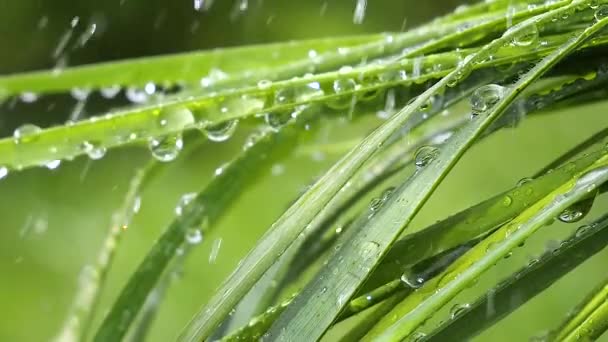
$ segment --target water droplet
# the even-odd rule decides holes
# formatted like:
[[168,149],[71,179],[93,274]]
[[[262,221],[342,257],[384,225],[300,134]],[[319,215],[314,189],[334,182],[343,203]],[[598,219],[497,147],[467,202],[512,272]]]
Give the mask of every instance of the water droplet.
[[203,236],[201,230],[197,228],[191,228],[186,231],[185,239],[186,238],[187,243],[188,243],[193,245],[201,243],[203,239]]
[[110,86],[102,88],[100,90],[101,95],[105,98],[110,99],[114,98],[120,91],[121,89],[120,85],[112,85],[114,86]]
[[61,162],[61,160],[53,160],[46,163],[45,162],[45,167],[50,170],[52,170],[56,169],[60,166]]
[[421,146],[417,151],[415,157],[415,164],[417,168],[421,168],[426,166],[432,162],[439,154],[439,148],[432,146]]
[[175,209],[175,215],[180,216],[184,213],[184,209],[196,198],[197,194],[195,193],[187,193],[183,195],[182,195]]
[[333,90],[335,95],[339,95],[343,94],[342,96],[338,96],[326,102],[327,106],[333,109],[337,109],[338,110],[348,108],[353,106],[355,97],[354,94],[345,94],[354,92],[356,86],[356,82],[352,79],[338,79],[333,82]]
[[595,19],[598,21],[602,20],[608,17],[608,5],[604,4],[604,5],[599,6],[596,10],[594,14]]
[[36,134],[42,131],[41,127],[31,124],[24,124],[16,129],[13,134],[14,139],[16,144],[33,141]]
[[218,124],[204,128],[204,132],[208,139],[215,142],[222,142],[227,140],[233,135],[237,128],[238,124],[238,120],[234,119],[233,120],[222,122]]
[[269,89],[272,85],[272,81],[268,80],[260,80],[257,85],[260,90],[264,90]]
[[413,334],[412,334],[410,339],[409,340],[409,341],[414,342],[420,342],[424,340],[427,336],[425,333],[421,332],[417,332]]
[[86,100],[89,95],[91,91],[90,89],[86,88],[72,88],[70,91],[71,96],[75,99],[79,101],[83,101]]
[[466,303],[468,304],[456,304],[452,307],[450,311],[451,319],[455,319],[456,318],[465,312],[470,309],[470,304]]
[[587,233],[592,227],[593,226],[588,225],[584,225],[580,227],[579,227],[576,232],[575,235],[577,237],[581,237]]
[[7,176],[9,172],[8,168],[4,166],[0,166],[0,179],[4,179],[6,176],[7,178]]
[[592,196],[576,203],[562,212],[558,217],[561,222],[568,223],[573,223],[577,222],[581,220],[590,212],[594,202],[595,198],[595,193]]
[[465,79],[471,74],[472,70],[472,66],[470,62],[474,55],[468,55],[460,62],[458,67],[450,77],[447,81],[446,85],[449,87],[454,87],[460,82]]
[[370,202],[370,206],[369,206],[371,211],[376,211],[380,209],[383,204],[383,200],[380,198],[375,198]]
[[518,181],[517,186],[519,187],[527,183],[528,183],[533,180],[532,178],[528,177],[524,178],[522,178],[522,179]]
[[[539,36],[539,32],[538,28],[535,24],[531,24],[526,26],[523,30],[514,37],[512,41],[513,45],[522,47],[529,46],[536,42]],[[518,26],[514,26],[515,29]]]
[[490,84],[478,88],[472,95],[470,100],[472,111],[472,115],[475,116],[484,113],[488,111],[495,105],[499,102],[504,95],[504,87],[494,84]]
[[32,103],[38,100],[38,96],[36,93],[30,92],[23,92],[19,97],[22,102],[27,103]]
[[149,94],[145,91],[145,89],[139,87],[135,87],[131,86],[133,87],[128,87],[126,90],[126,96],[128,100],[134,103],[143,103],[147,102],[149,98]]
[[503,199],[502,204],[504,205],[502,206],[509,207],[512,203],[512,198],[510,196],[506,195]]
[[81,150],[88,155],[90,159],[97,160],[102,158],[106,155],[107,148],[100,144],[101,143],[94,142],[90,142],[86,141],[81,144]]
[[416,275],[410,274],[409,272],[405,272],[400,278],[401,281],[409,287],[413,289],[417,289],[421,287],[424,284],[425,280],[423,277]]
[[153,157],[158,160],[162,162],[169,162],[174,160],[179,154],[183,148],[183,142],[181,134],[177,133],[178,134],[172,134],[150,139],[148,145]]

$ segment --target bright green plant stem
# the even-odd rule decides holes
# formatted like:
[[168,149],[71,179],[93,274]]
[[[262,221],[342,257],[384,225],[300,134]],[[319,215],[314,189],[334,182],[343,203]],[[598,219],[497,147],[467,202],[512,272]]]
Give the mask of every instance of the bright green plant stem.
[[604,332],[608,330],[608,279],[597,288],[584,300],[573,314],[563,323],[561,327],[549,337],[551,341],[562,341],[566,342],[583,341],[596,341]]
[[574,235],[561,243],[558,249],[548,251],[544,254],[499,284],[472,304],[468,310],[454,319],[448,320],[438,328],[431,332],[428,337],[429,341],[443,341],[447,339],[460,340],[469,340],[516,310],[581,264],[604,249],[608,244],[608,214],[602,217],[589,225],[580,226]]
[[106,282],[107,276],[122,234],[129,226],[135,213],[139,208],[139,196],[141,185],[147,176],[152,164],[148,164],[147,166],[137,171],[130,184],[121,207],[113,216],[111,226],[99,252],[94,266],[88,266],[84,268],[75,299],[67,319],[60,333],[55,339],[59,342],[73,342],[86,340],[101,294]]
[[475,281],[482,274],[518,246],[550,220],[557,216],[564,210],[582,199],[602,184],[608,180],[608,151],[606,151],[592,166],[561,186],[544,198],[531,206],[517,217],[474,247],[441,275],[426,284],[419,290],[395,307],[367,336],[367,340],[372,339],[382,341],[389,341],[405,338],[410,335],[439,309],[452,299],[460,292]]

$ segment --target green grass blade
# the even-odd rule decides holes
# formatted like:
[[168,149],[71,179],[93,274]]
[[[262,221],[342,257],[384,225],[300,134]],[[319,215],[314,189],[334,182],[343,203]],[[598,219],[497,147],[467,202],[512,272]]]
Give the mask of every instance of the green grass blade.
[[136,172],[130,184],[122,205],[112,218],[111,226],[99,252],[94,266],[88,266],[83,269],[84,273],[68,316],[56,340],[64,342],[85,340],[89,332],[102,291],[106,283],[107,276],[122,234],[129,226],[133,216],[139,209],[139,197],[141,186],[150,175],[149,171],[155,166],[151,163]]
[[0,95],[8,96],[26,92],[44,93],[63,92],[76,88],[92,89],[115,86],[142,86],[149,82],[172,84],[179,82],[189,82],[198,84],[202,77],[208,75],[212,70],[216,69],[228,74],[239,73],[252,69],[267,68],[271,65],[292,63],[299,60],[308,59],[309,50],[313,50],[320,54],[332,52],[339,47],[348,47],[383,40],[383,35],[376,35],[330,38],[229,48],[156,57],[151,57],[81,66],[58,70],[25,73],[0,77]]
[[487,328],[495,324],[502,319],[550,286],[569,272],[608,246],[608,217],[606,215],[590,224],[581,226],[574,235],[562,243],[558,249],[547,252],[502,282],[490,291],[491,297],[491,305],[485,295],[472,304],[468,310],[454,319],[448,321],[430,333],[428,337],[429,341],[445,341],[446,339],[467,340],[472,338]]
[[94,341],[101,341],[120,340],[125,334],[141,308],[147,296],[154,288],[166,268],[180,247],[185,243],[185,238],[189,230],[196,227],[201,227],[203,235],[212,226],[248,184],[257,178],[263,167],[288,151],[294,146],[305,122],[318,114],[318,106],[305,109],[298,118],[285,126],[277,132],[269,131],[222,169],[221,173],[212,180],[196,197],[181,216],[177,217],[154,245],[124,287],[96,334]]
[[[405,123],[413,112],[429,101],[430,97],[442,89],[454,78],[458,78],[458,73],[474,64],[470,60],[463,64],[447,78],[431,88],[369,136],[356,148],[348,154],[340,161],[316,184],[287,211],[262,238],[231,276],[227,279],[221,289],[188,325],[180,337],[181,340],[197,340],[207,338],[250,288],[254,285],[276,260],[289,246],[295,238],[303,232],[304,228],[344,185],[348,180],[382,145],[385,141]],[[515,35],[524,32],[519,26],[491,44],[483,48],[477,56],[479,61],[486,58],[492,49],[497,49],[509,42]],[[546,10],[553,8],[567,8],[562,12],[556,12],[560,14],[574,7],[562,7],[569,1],[553,3],[542,9]],[[543,17],[549,20],[550,16],[542,13]]]
[[[388,201],[373,217],[368,227],[360,231],[334,255],[315,281],[310,284],[269,330],[270,339],[283,339],[289,336],[305,336],[315,339],[322,335],[358,288],[417,212],[439,183],[464,153],[492,122],[500,116],[520,92],[552,67],[560,60],[602,27],[603,23],[583,32],[574,39],[543,60],[513,86],[506,89],[501,97],[487,113],[472,121],[448,141],[431,163],[420,169],[412,179],[397,189]],[[472,57],[473,60],[486,57],[485,52],[502,46],[516,34],[521,34],[527,27],[550,20],[555,15],[572,10],[572,7],[566,6],[549,12],[527,21],[507,32],[504,36],[483,48],[480,53]],[[449,75],[430,89],[431,94],[449,82],[454,75]],[[346,273],[335,272],[347,266],[352,270]],[[317,313],[321,311],[325,313],[321,318]],[[423,93],[418,99],[425,98]]]
[[549,338],[552,341],[565,341],[569,342],[576,341],[596,341],[608,328],[608,280],[606,280],[591,293],[556,331],[551,334]]

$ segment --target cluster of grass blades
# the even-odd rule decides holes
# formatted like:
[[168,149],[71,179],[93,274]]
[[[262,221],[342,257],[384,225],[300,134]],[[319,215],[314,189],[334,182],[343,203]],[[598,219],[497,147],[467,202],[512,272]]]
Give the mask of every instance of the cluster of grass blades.
[[[0,178],[28,167],[54,166],[83,154],[98,160],[111,148],[127,145],[146,145],[154,160],[137,173],[120,209],[115,215],[97,262],[86,275],[57,341],[97,341],[142,340],[149,329],[171,272],[230,209],[232,203],[268,166],[292,152],[304,150],[309,128],[335,115],[354,121],[376,112],[384,121],[368,135],[333,148],[344,155],[278,218],[210,299],[176,335],[179,341],[318,340],[356,315],[358,324],[342,328],[344,341],[465,340],[496,324],[608,245],[608,213],[583,226],[557,247],[505,278],[470,304],[454,306],[450,319],[430,328],[426,323],[490,269],[555,219],[569,223],[580,222],[608,187],[608,120],[595,134],[513,188],[426,227],[411,227],[410,223],[469,148],[502,129],[515,127],[528,116],[551,116],[555,110],[602,100],[608,93],[608,0],[494,0],[471,5],[404,33],[335,38],[246,47],[117,62],[0,77],[0,98],[30,99],[66,92],[83,99],[93,95],[111,98],[123,93],[130,102],[90,118],[43,129],[29,124],[16,129],[13,137],[0,139]],[[141,191],[167,163],[209,141],[226,141],[238,129],[252,128],[260,116],[265,120],[262,129],[255,129],[242,147],[202,190],[183,196],[175,216],[134,271],[98,327],[93,324],[99,298],[123,230],[130,222]],[[596,340],[608,329],[607,285],[603,283],[557,326],[542,337],[548,341]],[[200,130],[204,136],[185,148],[182,135],[191,130]],[[368,194],[381,194],[367,205]]]

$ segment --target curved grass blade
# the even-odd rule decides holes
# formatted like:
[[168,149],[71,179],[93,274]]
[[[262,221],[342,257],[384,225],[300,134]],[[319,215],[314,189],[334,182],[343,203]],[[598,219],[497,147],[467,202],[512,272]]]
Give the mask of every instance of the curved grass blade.
[[[427,91],[369,136],[357,147],[331,168],[329,172],[289,209],[262,238],[231,276],[227,279],[221,289],[188,325],[180,336],[180,340],[197,340],[206,338],[221,322],[244,295],[260,278],[289,246],[296,237],[302,233],[307,223],[330,201],[332,196],[339,191],[356,170],[360,168],[381,147],[383,143],[407,121],[413,111],[427,103],[433,95],[446,86],[455,77],[458,82],[458,73],[472,65],[471,61],[484,60],[490,51],[501,47],[517,34],[521,34],[526,25],[537,25],[537,22],[527,21],[525,25],[521,25],[509,31],[499,39],[481,49],[475,57],[464,63],[455,71]],[[572,10],[574,6],[567,5],[567,1],[549,4],[545,9],[557,8],[557,9],[538,16],[542,18],[541,23],[550,20],[552,16]]]
[[608,330],[608,280],[606,280],[591,293],[556,331],[549,336],[550,341],[563,341],[567,342],[580,341],[596,341],[602,334]]
[[296,119],[284,126],[277,132],[269,131],[222,169],[222,173],[213,179],[184,210],[183,215],[177,217],[154,245],[145,258],[140,264],[123,289],[96,334],[94,341],[105,341],[120,340],[126,333],[129,327],[144,303],[147,296],[151,292],[169,263],[175,255],[178,248],[184,244],[186,234],[190,229],[202,226],[203,234],[211,227],[242,191],[242,189],[256,179],[261,168],[290,150],[295,144],[304,124],[319,114],[319,108],[314,106],[304,110]]
[[605,152],[590,168],[579,174],[572,180],[562,185],[550,194],[527,209],[515,219],[492,234],[486,239],[474,247],[445,272],[435,280],[427,283],[418,291],[403,301],[367,335],[367,339],[371,339],[383,341],[398,338],[404,338],[408,336],[439,309],[466,287],[471,285],[480,275],[496,263],[544,225],[548,221],[559,215],[562,211],[581,200],[600,185],[608,180],[608,156]]
[[[472,121],[448,141],[431,163],[420,169],[412,179],[397,189],[386,204],[374,215],[368,227],[360,231],[336,253],[320,273],[317,279],[310,284],[269,330],[270,339],[283,339],[289,336],[306,336],[318,339],[326,330],[343,307],[400,234],[447,173],[472,144],[507,108],[517,95],[593,34],[603,27],[603,23],[584,31],[541,62],[519,80],[514,86],[507,88],[487,113]],[[506,32],[504,36],[481,49],[485,52],[501,46],[514,35],[518,34],[531,25],[537,25],[561,13],[572,10],[572,4],[538,16],[521,24]],[[449,75],[430,89],[435,91],[451,80]],[[335,271],[349,266],[350,272],[342,273]],[[488,56],[480,53],[471,58],[474,59]],[[322,318],[318,316],[319,311],[325,312]],[[424,94],[418,98],[424,98]]]
[[579,227],[575,234],[562,243],[558,249],[547,252],[493,288],[487,296],[482,297],[472,304],[468,310],[454,319],[448,321],[428,335],[428,341],[443,341],[447,339],[460,340],[467,340],[472,338],[504,318],[553,284],[572,270],[608,246],[608,215],[604,215],[593,223]]

